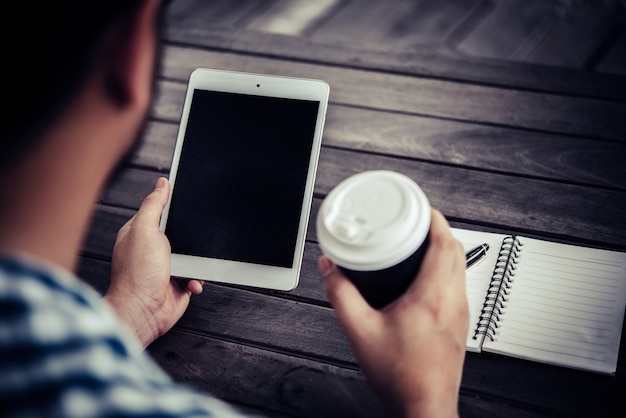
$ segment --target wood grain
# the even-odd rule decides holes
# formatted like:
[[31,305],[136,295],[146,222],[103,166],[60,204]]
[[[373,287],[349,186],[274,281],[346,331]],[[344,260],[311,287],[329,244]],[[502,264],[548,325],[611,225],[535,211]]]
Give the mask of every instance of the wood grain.
[[342,7],[337,9],[332,15],[327,18],[323,25],[319,25],[310,34],[311,37],[321,37],[330,41],[350,42],[351,43],[363,41],[365,39],[371,39],[371,33],[379,26],[389,21],[391,16],[406,2],[402,0],[388,0],[384,2],[373,0],[352,0],[344,3]]
[[[295,63],[286,66],[279,60],[175,47],[169,47],[164,52],[163,75],[186,83],[191,72],[198,67],[209,67],[217,69],[274,74],[287,76],[323,79],[330,84],[330,102],[334,103],[404,113],[522,128],[624,141],[626,137],[626,126],[618,122],[626,110],[626,104],[622,103],[535,93],[422,78],[371,72],[313,64]],[[182,108],[184,84],[163,82],[161,89],[167,96],[179,91],[180,103],[178,107],[168,100],[167,109],[171,109],[174,118],[181,114],[173,110]]]
[[599,60],[595,68],[596,71],[626,75],[626,22],[622,22],[622,24],[617,26],[614,30],[613,37],[607,46],[607,50]]
[[[489,15],[484,18],[477,27],[458,44],[458,49],[471,55],[495,58],[509,58],[533,33],[554,6],[551,2],[540,0],[510,0],[498,2]],[[501,36],[493,36],[497,33]]]
[[[560,181],[622,190],[626,189],[626,166],[620,163],[626,159],[626,144],[600,141],[563,135],[546,134],[461,122],[357,108],[332,104],[328,110],[322,145],[371,152],[397,157],[425,160],[464,167]],[[143,143],[131,160],[134,165],[168,174],[171,163],[177,132],[177,124],[153,121],[148,124]]]
[[254,10],[264,7],[264,0],[237,0],[237,3],[230,0],[212,0],[208,2],[203,0],[177,0],[171,2],[167,10],[167,16],[171,21],[186,25],[193,25],[229,28],[244,26],[258,14]]
[[[457,167],[365,154],[349,151],[324,148],[321,153],[315,190],[318,195],[325,195],[342,180],[360,171],[381,169],[392,170],[404,173],[421,185],[432,205],[448,216],[468,222],[494,226],[504,230],[530,231],[548,236],[575,239],[592,244],[609,244],[619,248],[626,248],[626,238],[623,233],[626,228],[626,220],[622,215],[626,202],[626,194],[621,192],[479,171]],[[102,203],[129,208],[137,207],[155,185],[160,173],[130,168],[123,171],[117,179],[111,183],[102,199]]]
[[567,66],[573,68],[587,68],[587,64],[609,36],[620,15],[621,8],[614,2],[600,2],[595,4],[583,4],[568,8],[564,12],[561,20],[554,29],[528,58],[529,62],[553,65]]
[[[445,47],[422,47],[412,50],[388,44],[362,46],[358,44],[333,41],[322,42],[306,38],[270,34],[244,30],[228,30],[178,21],[169,23],[164,35],[167,42],[236,53],[286,58],[290,61],[297,61],[335,65],[346,67],[444,79],[499,86],[618,100],[626,100],[626,86],[624,75],[574,71],[568,68],[534,65],[498,60],[489,60],[464,55]],[[202,66],[211,66],[211,62],[205,62]]]
[[[317,362],[271,351],[199,336],[179,330],[175,330],[150,347],[150,352],[157,360],[163,360],[171,374],[176,380],[215,395],[227,401],[234,401],[304,417],[336,416],[347,417],[385,417],[382,405],[359,371],[331,365],[322,365]],[[210,364],[214,367],[198,367],[198,364]]]
[[471,20],[480,18],[481,13],[488,13],[491,7],[485,7],[486,1],[477,1],[471,2],[464,0],[450,0],[446,1],[432,0],[425,0],[417,2],[412,2],[412,7],[408,8],[400,13],[396,13],[396,19],[386,24],[385,29],[380,31],[380,42],[402,47],[410,50],[423,45],[437,44],[442,45],[449,42],[450,38],[454,36],[458,30],[462,30],[463,26],[471,24]]

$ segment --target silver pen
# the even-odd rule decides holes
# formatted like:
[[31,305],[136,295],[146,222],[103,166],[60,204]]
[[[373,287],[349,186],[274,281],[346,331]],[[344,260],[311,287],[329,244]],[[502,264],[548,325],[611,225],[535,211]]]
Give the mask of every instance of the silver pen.
[[486,257],[489,246],[487,243],[484,243],[466,252],[466,271],[473,267],[481,261]]

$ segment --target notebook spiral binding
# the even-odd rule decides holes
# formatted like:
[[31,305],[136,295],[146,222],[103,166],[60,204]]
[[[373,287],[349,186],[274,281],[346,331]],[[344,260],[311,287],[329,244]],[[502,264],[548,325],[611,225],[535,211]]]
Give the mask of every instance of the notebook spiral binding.
[[512,236],[504,238],[497,260],[486,297],[472,338],[475,340],[481,335],[494,341],[497,328],[510,293],[511,286],[516,271],[521,248],[524,245],[519,241],[517,237]]

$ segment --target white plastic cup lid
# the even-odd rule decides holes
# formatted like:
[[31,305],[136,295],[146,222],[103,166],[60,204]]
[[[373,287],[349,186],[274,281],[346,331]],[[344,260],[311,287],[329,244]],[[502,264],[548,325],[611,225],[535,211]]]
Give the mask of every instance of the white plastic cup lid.
[[424,241],[429,231],[431,218],[430,205],[423,191],[411,178],[397,172],[381,170],[363,172],[349,177],[336,186],[328,195],[322,204],[317,217],[317,228],[318,240],[323,253],[336,264],[351,270],[364,271],[380,270],[396,265],[414,253]]

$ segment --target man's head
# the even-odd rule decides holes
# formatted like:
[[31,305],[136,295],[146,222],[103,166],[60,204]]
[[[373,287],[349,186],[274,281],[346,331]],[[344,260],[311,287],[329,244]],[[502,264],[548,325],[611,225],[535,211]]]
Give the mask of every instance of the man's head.
[[[3,15],[6,20],[1,26],[3,55],[1,96],[5,105],[0,117],[0,175],[5,185],[0,191],[0,251],[27,253],[72,270],[95,202],[112,171],[132,147],[143,125],[151,101],[157,57],[161,0],[67,0],[54,2],[44,1],[16,1],[5,7]],[[13,16],[22,25],[16,27],[8,22]]]
[[[57,2],[42,1],[30,2],[13,2],[8,6],[2,30],[4,64],[2,70],[4,110],[1,114],[0,168],[17,159],[35,144],[80,93],[96,70],[102,70],[106,91],[111,100],[124,107],[136,99],[132,84],[138,81],[131,71],[137,71],[133,48],[141,47],[136,41],[138,24],[144,19],[151,0],[68,0]],[[24,23],[17,26],[9,24],[13,17]],[[155,36],[159,23],[155,22]]]

